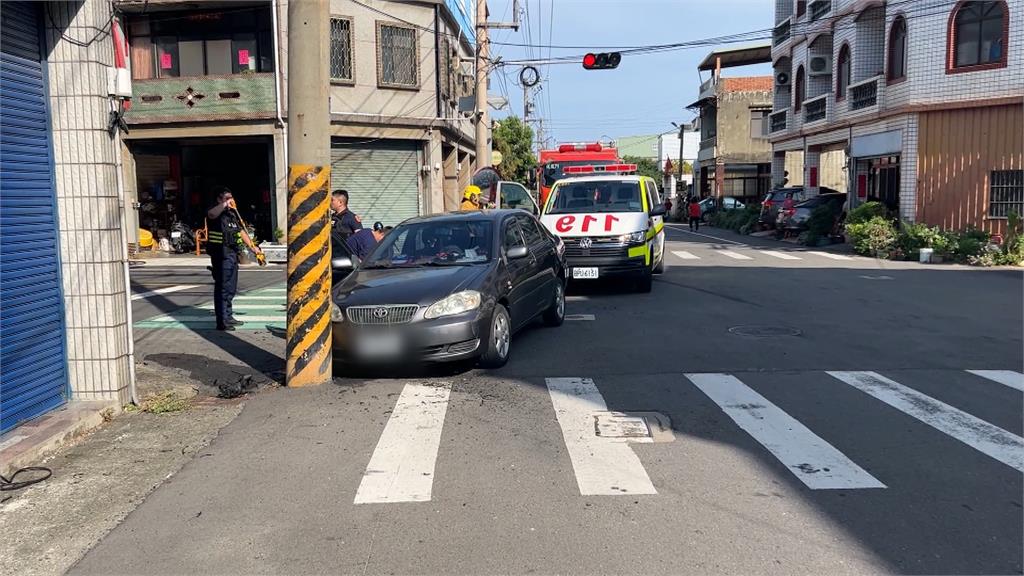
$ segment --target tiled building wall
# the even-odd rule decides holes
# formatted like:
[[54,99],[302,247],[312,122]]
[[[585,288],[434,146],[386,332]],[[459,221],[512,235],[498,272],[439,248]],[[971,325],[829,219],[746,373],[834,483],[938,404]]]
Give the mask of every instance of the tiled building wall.
[[128,346],[131,335],[128,317],[124,261],[126,239],[122,233],[115,155],[119,153],[106,129],[110,104],[107,96],[106,69],[113,64],[113,50],[109,35],[103,33],[111,23],[111,4],[103,0],[85,0],[78,2],[56,2],[47,4],[46,34],[57,197],[60,226],[62,271],[65,297],[69,375],[74,398],[81,400],[117,400],[127,403],[131,381]]

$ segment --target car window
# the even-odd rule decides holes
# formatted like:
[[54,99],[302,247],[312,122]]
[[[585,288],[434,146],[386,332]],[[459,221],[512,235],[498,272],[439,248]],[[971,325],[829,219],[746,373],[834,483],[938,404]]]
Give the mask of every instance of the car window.
[[511,208],[532,209],[532,201],[527,190],[521,185],[516,183],[506,182],[501,184],[501,194],[502,208]]
[[506,221],[503,236],[503,247],[505,251],[518,246],[526,246],[520,230],[515,220],[510,218]]
[[645,187],[647,191],[647,195],[649,207],[651,209],[661,204],[661,201],[657,186],[653,180],[645,180]]
[[545,237],[539,228],[536,220],[527,216],[519,216],[516,219],[524,236],[526,242],[528,246],[533,246],[544,242]]
[[462,220],[452,221],[438,220],[400,225],[388,233],[366,259],[366,267],[410,267],[434,265],[453,265],[483,263],[490,260],[493,243],[491,222],[483,220]]
[[643,212],[638,181],[601,180],[591,181],[580,181],[568,180],[561,183],[553,189],[546,214],[555,214],[598,212]]

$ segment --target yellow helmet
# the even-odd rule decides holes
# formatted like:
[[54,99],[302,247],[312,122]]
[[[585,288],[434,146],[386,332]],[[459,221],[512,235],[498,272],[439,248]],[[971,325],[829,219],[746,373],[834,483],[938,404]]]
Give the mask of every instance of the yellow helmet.
[[478,186],[470,185],[465,188],[464,195],[464,199],[470,199],[474,196],[481,194],[481,190]]

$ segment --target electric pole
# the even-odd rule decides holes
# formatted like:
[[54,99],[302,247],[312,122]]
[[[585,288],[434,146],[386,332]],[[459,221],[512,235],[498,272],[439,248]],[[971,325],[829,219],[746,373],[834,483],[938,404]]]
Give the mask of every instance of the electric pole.
[[477,39],[476,62],[476,114],[477,120],[475,136],[476,140],[476,159],[478,168],[486,167],[491,165],[491,148],[489,140],[490,126],[488,104],[488,82],[489,72],[488,68],[489,48],[489,43],[487,23],[487,0],[476,0],[476,31]]
[[328,383],[332,378],[330,230],[329,207],[330,164],[329,59],[329,0],[305,0],[288,3],[288,62],[289,82],[288,97],[288,225],[286,382],[288,386],[300,387]]

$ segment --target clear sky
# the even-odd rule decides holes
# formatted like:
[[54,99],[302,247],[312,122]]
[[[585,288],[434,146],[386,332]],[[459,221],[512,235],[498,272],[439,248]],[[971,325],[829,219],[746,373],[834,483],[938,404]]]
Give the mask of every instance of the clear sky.
[[[672,122],[687,122],[695,115],[684,107],[696,99],[700,81],[696,66],[715,47],[706,46],[660,53],[625,55],[617,70],[585,71],[580,62],[537,67],[544,79],[541,91],[534,96],[535,106],[532,116],[544,117],[547,134],[556,142],[580,141],[673,131]],[[536,45],[607,46],[638,46],[684,42],[772,28],[775,3],[771,0],[520,0],[520,7],[529,9],[529,25],[524,21],[519,31],[491,30],[491,38],[496,42],[531,44],[534,48],[492,45],[492,55],[507,61],[548,57],[549,48],[539,49]],[[491,113],[495,119],[513,113],[522,117],[522,89],[517,83],[520,67],[508,65],[491,73],[491,95],[508,96],[511,109]],[[492,21],[510,21],[512,0],[488,0]],[[725,69],[723,76],[770,75],[769,65]],[[569,56],[587,52],[581,49],[551,49],[550,56]]]

